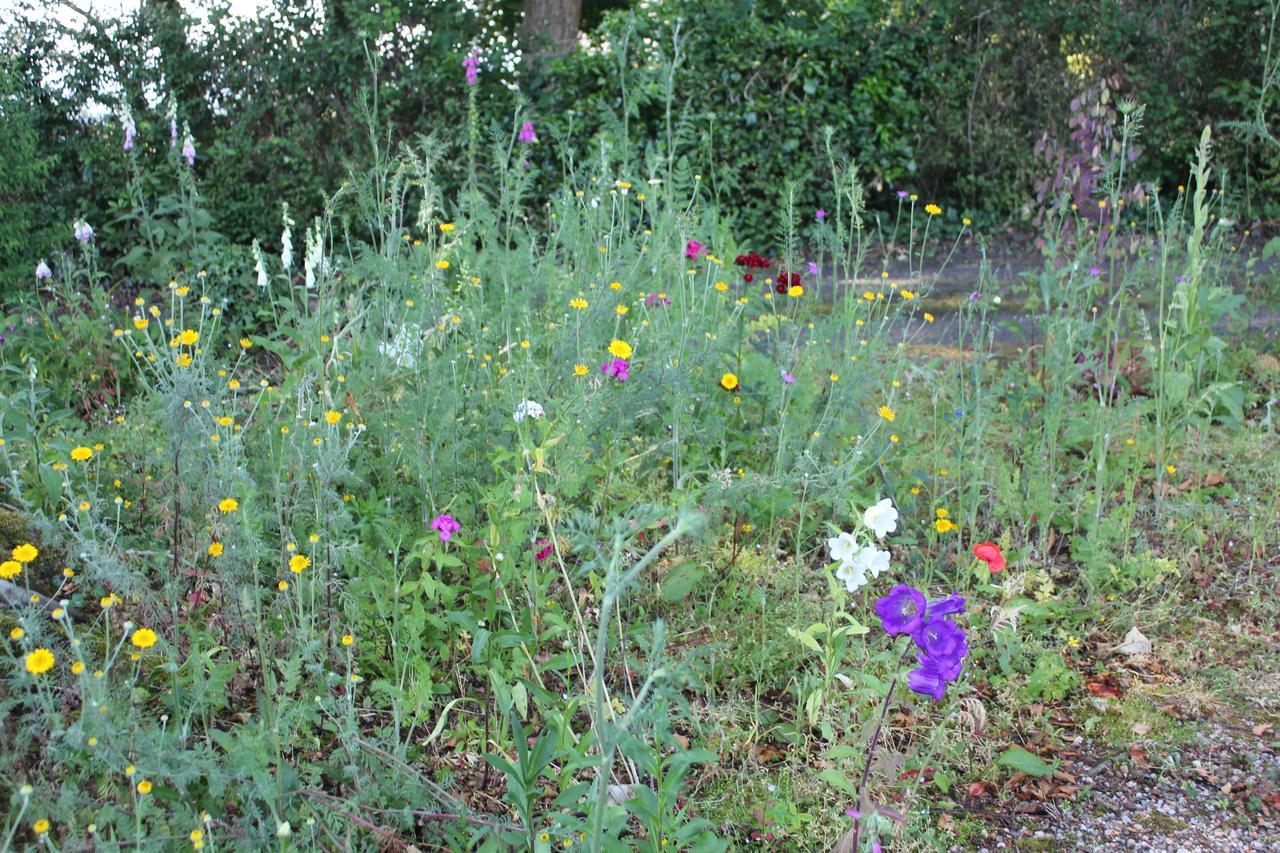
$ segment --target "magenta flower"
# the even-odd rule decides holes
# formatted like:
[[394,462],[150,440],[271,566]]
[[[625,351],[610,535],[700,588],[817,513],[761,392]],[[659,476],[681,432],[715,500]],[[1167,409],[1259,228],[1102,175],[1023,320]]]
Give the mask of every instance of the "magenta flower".
[[815,277],[819,275],[819,269],[818,265],[814,262],[810,261],[811,262],[807,262],[807,270],[810,275]]
[[462,64],[465,70],[466,86],[473,86],[477,85],[478,79],[479,55],[478,50],[473,47],[466,57],[463,59]]
[[528,144],[536,143],[538,140],[533,124],[529,121],[524,121],[518,135],[518,139],[521,143]]
[[460,523],[450,515],[446,514],[441,514],[432,521],[430,527],[438,532],[439,537],[441,542],[448,542],[454,533],[460,531],[461,527]]
[[625,382],[629,377],[629,362],[625,359],[616,357],[601,365],[601,370],[607,377],[614,378],[619,382]]
[[134,142],[137,132],[136,126],[131,118],[125,125],[124,129],[125,135],[123,146],[123,151],[131,151],[134,147]]
[[645,301],[646,307],[652,308],[662,306],[667,306],[671,305],[671,300],[663,294],[655,293],[651,293],[646,296]]
[[689,240],[686,245],[685,252],[685,257],[692,260],[696,260],[705,247],[698,240]]
[[1102,274],[1100,268],[1096,266],[1092,266],[1089,270],[1089,275],[1093,277],[1098,277]]
[[536,549],[535,558],[539,563],[544,561],[554,552],[554,546],[546,540],[538,540],[533,547]]
[[820,208],[816,210],[815,215],[816,219],[820,222],[824,221],[827,215],[825,209]]
[[44,260],[41,260],[37,265],[35,269],[35,277],[40,280],[49,279],[52,275],[52,271]]
[[785,383],[789,385],[794,384],[795,380],[794,376],[791,373],[784,370],[781,374],[781,380]]
[[909,192],[905,190],[899,190],[895,193],[899,199],[907,199],[909,196]]

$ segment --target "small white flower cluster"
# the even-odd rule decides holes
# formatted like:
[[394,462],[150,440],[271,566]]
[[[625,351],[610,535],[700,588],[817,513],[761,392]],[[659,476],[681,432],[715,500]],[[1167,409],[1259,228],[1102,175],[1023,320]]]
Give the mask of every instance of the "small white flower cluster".
[[283,228],[281,238],[282,249],[281,258],[282,265],[286,272],[292,268],[293,256],[292,228],[295,224],[289,213],[289,206],[287,202],[282,203],[282,222]]
[[306,289],[310,290],[316,287],[317,277],[323,278],[329,274],[331,266],[324,254],[324,245],[320,218],[316,217],[312,225],[305,230],[304,281]]
[[399,327],[391,341],[384,341],[379,343],[378,350],[381,355],[394,363],[397,367],[411,369],[415,367],[422,347],[422,326],[409,323]]
[[254,238],[251,248],[252,254],[255,262],[254,269],[256,276],[256,280],[258,288],[266,288],[270,282],[268,276],[265,266],[265,261],[258,240]]
[[531,400],[526,400],[517,405],[513,416],[516,423],[520,423],[527,418],[531,418],[535,420],[540,419],[544,414],[544,409],[538,402]]
[[[843,580],[849,593],[857,591],[889,568],[890,552],[878,549],[874,544],[860,545],[854,532],[842,532],[827,541],[831,559],[840,564],[836,571],[836,577]],[[863,523],[874,535],[877,540],[896,530],[898,513],[891,500],[886,498],[867,509],[863,515]]]

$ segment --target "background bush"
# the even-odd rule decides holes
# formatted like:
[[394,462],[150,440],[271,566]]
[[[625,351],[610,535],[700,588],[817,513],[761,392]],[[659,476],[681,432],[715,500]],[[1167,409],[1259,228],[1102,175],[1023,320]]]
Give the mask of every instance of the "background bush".
[[[1245,120],[1259,103],[1270,12],[1251,0],[1031,2],[832,0],[681,0],[588,3],[586,47],[555,61],[520,64],[511,53],[519,28],[518,3],[421,0],[371,4],[340,0],[318,7],[297,0],[279,0],[256,20],[244,20],[215,9],[207,20],[191,18],[178,3],[147,3],[136,15],[113,21],[83,21],[68,34],[38,5],[16,15],[3,32],[3,158],[0,169],[0,283],[6,291],[22,281],[63,225],[82,215],[123,246],[136,223],[112,221],[128,181],[118,115],[126,100],[137,118],[142,144],[153,149],[168,145],[167,94],[196,139],[201,189],[219,232],[239,246],[257,238],[277,250],[263,224],[278,221],[280,201],[289,200],[299,222],[311,217],[351,171],[368,167],[371,147],[359,116],[363,93],[371,91],[371,114],[399,140],[432,132],[459,155],[467,141],[468,105],[459,62],[473,44],[484,52],[479,115],[514,115],[519,102],[544,136],[583,159],[636,146],[661,162],[721,176],[712,190],[745,236],[773,238],[784,185],[796,181],[799,210],[824,205],[818,191],[830,175],[823,130],[830,127],[835,154],[856,158],[882,206],[902,186],[964,210],[1004,216],[1027,206],[1044,161],[1033,150],[1044,135],[1066,140],[1072,99],[1099,81],[1146,104],[1148,128],[1135,178],[1185,182],[1185,144],[1203,125]],[[1274,216],[1280,170],[1277,147],[1218,132],[1224,160],[1241,163],[1246,217]],[[543,196],[558,180],[559,149],[542,145],[529,158],[549,168],[530,176]],[[448,193],[464,180],[463,156],[443,157],[436,180]],[[668,116],[662,95],[674,86],[680,110]]]

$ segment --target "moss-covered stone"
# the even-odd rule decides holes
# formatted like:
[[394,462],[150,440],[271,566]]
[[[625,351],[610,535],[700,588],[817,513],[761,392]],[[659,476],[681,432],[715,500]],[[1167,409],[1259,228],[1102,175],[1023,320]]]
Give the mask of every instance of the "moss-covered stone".
[[1151,814],[1139,817],[1138,822],[1154,834],[1165,835],[1171,835],[1185,829],[1190,825],[1181,819],[1153,811]]
[[51,594],[61,585],[63,569],[67,566],[65,549],[48,543],[26,515],[14,510],[0,509],[0,557],[7,559],[14,548],[23,544],[31,544],[39,550],[38,558],[24,566],[22,575],[13,579],[14,583],[28,586],[34,591],[46,596]]

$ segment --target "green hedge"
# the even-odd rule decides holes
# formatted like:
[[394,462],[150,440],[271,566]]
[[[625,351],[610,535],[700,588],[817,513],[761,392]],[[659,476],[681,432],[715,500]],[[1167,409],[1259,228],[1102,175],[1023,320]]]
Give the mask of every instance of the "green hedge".
[[[114,216],[128,208],[129,171],[117,118],[103,114],[127,97],[139,124],[145,187],[166,182],[168,123],[158,98],[171,91],[198,145],[197,177],[217,230],[236,246],[257,238],[273,250],[281,201],[290,201],[300,222],[372,155],[360,108],[362,94],[377,89],[370,106],[381,132],[401,140],[432,131],[455,152],[437,178],[447,192],[464,181],[469,101],[460,63],[467,45],[482,45],[486,56],[477,96],[482,130],[509,133],[519,103],[538,125],[543,142],[528,151],[535,188],[556,182],[560,156],[594,157],[603,142],[638,174],[671,155],[689,172],[703,173],[744,237],[770,242],[779,230],[783,189],[794,181],[801,213],[831,203],[816,191],[829,171],[823,130],[830,127],[835,154],[856,159],[878,205],[892,204],[892,190],[907,187],[948,209],[1009,215],[1027,202],[1042,166],[1032,149],[1043,133],[1065,138],[1071,98],[1101,77],[1148,106],[1137,177],[1179,183],[1199,127],[1248,117],[1257,102],[1269,13],[1254,0],[1027,2],[832,0],[669,0],[604,11],[586,49],[537,68],[500,61],[518,26],[509,2],[473,5],[459,0],[405,0],[374,5],[334,0],[323,17],[302,0],[280,0],[266,16],[247,22],[218,12],[200,26],[175,4],[146,4],[140,14],[103,25],[83,24],[75,52],[39,12],[16,16],[4,31],[0,99],[0,294],[29,278],[32,265],[79,215],[98,225],[104,244],[122,252],[136,239],[134,219]],[[1277,150],[1218,131],[1222,161],[1240,165],[1252,214],[1275,213],[1280,182]],[[673,86],[675,111],[667,115],[667,83]]]

